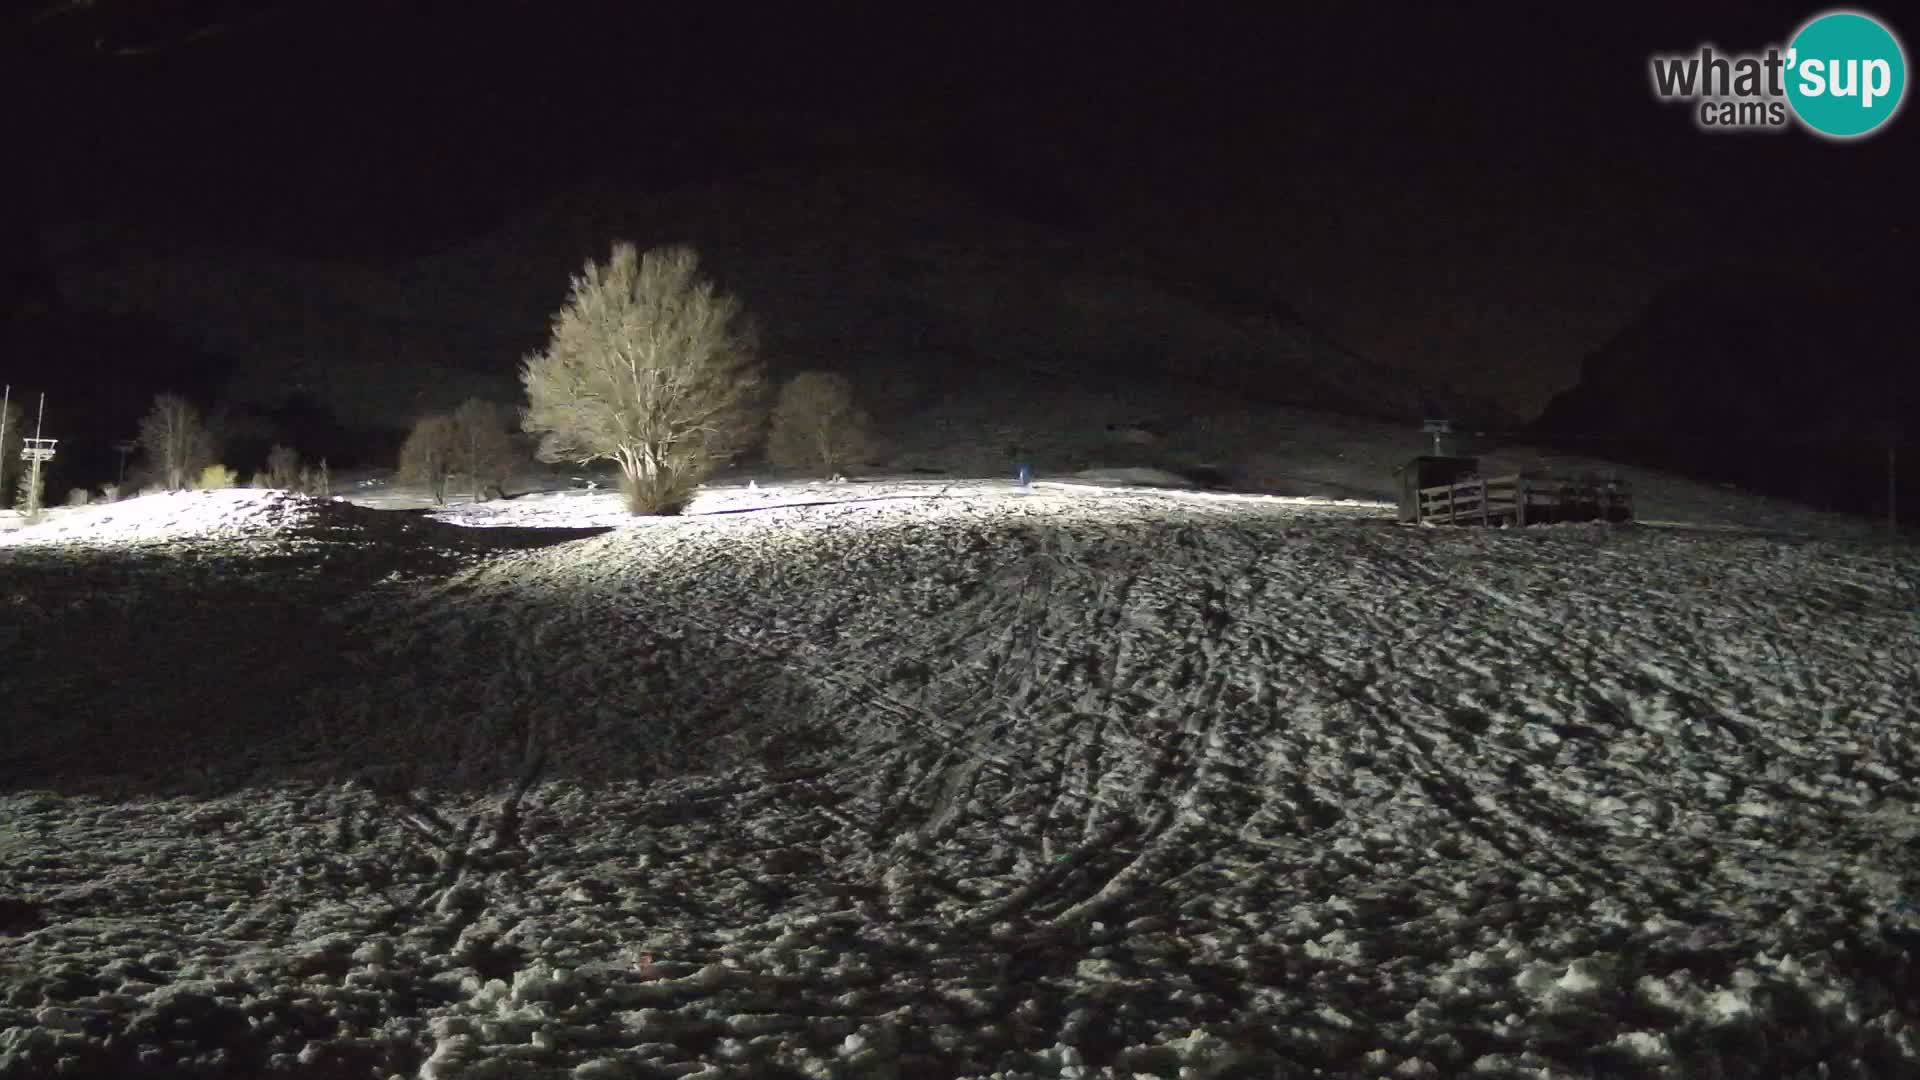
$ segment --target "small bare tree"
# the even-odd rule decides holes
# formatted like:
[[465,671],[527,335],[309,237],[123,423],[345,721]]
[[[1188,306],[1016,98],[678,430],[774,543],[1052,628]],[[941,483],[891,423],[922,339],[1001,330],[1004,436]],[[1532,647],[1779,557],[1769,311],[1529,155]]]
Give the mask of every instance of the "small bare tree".
[[193,485],[200,471],[213,462],[214,450],[212,434],[196,408],[184,398],[173,394],[160,394],[141,422],[138,440],[148,480],[172,491],[183,490]]
[[279,490],[298,491],[304,488],[301,478],[301,463],[299,454],[295,449],[276,443],[269,452],[266,469],[268,487]]
[[871,448],[869,415],[856,403],[850,382],[838,373],[808,372],[797,375],[785,384],[774,407],[768,437],[767,456],[774,465],[792,468],[819,466],[832,476],[851,463],[863,460]]
[[699,482],[751,441],[759,426],[756,396],[761,377],[754,334],[735,297],[718,294],[698,273],[698,256],[688,248],[655,249],[641,256],[632,244],[618,243],[605,265],[591,261],[573,279],[569,300],[554,317],[547,349],[524,360],[520,377],[530,399],[522,427],[541,436],[539,456],[549,462],[612,460],[620,466],[630,511],[637,514],[678,512]]
[[455,440],[453,470],[467,477],[475,501],[485,501],[489,490],[504,492],[504,486],[518,454],[510,430],[516,420],[504,408],[492,402],[471,398],[461,404],[452,415]]
[[23,468],[17,474],[15,482],[16,489],[14,503],[14,508],[22,515],[31,520],[37,519],[40,511],[44,506],[44,495],[48,477],[45,470],[37,471],[30,468]]
[[456,436],[452,419],[443,414],[424,417],[417,422],[401,447],[398,475],[403,482],[424,484],[428,487],[436,504],[444,504],[449,477],[453,470]]

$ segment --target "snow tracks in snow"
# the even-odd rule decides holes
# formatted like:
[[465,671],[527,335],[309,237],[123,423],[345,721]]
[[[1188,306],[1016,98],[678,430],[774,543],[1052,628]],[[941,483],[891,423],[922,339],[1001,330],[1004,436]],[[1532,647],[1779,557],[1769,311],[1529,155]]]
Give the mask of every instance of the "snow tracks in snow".
[[[501,543],[341,593],[337,675],[287,703],[302,732],[336,733],[281,770],[305,783],[192,803],[191,821],[226,820],[209,861],[156,868],[163,887],[223,897],[258,919],[191,927],[140,949],[199,957],[200,978],[240,977],[277,1010],[340,1007],[284,1002],[283,976],[395,997],[379,1060],[430,1075],[883,1075],[1394,1075],[1788,1074],[1824,1062],[1832,1075],[1892,1075],[1915,1067],[1912,901],[1920,875],[1918,578],[1899,549],[1601,526],[1443,530],[1397,527],[1377,508],[1139,492],[1036,493],[798,508],[624,528],[551,546]],[[54,796],[34,796],[0,844],[41,927],[0,939],[13,963],[82,962],[52,927],[81,916]],[[545,750],[543,779],[525,793],[513,850],[454,867],[407,832],[328,828],[329,816],[371,823],[416,800],[428,839],[496,806],[530,741]],[[123,813],[131,835],[168,835],[173,803],[87,804],[87,828]],[[260,871],[308,832],[320,853],[273,907]],[[389,892],[453,878],[415,918],[393,920]],[[86,856],[101,880],[124,881],[132,849]],[[243,799],[267,799],[293,826],[261,832]],[[379,765],[386,781],[343,787],[322,774]],[[94,898],[99,919],[133,918],[139,897]],[[340,955],[316,976],[304,965],[317,940]]]

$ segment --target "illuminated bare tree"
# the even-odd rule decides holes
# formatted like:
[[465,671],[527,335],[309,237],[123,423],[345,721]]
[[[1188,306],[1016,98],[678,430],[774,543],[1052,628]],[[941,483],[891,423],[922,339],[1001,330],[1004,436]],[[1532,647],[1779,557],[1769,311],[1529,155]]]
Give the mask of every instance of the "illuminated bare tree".
[[162,393],[156,397],[153,405],[140,424],[138,442],[148,480],[173,492],[192,487],[201,470],[214,460],[214,440],[198,409],[180,395]]
[[629,508],[634,514],[673,513],[683,507],[697,483],[751,441],[761,420],[755,397],[761,380],[753,332],[735,297],[718,294],[698,273],[698,255],[686,248],[655,249],[640,255],[632,244],[618,243],[606,265],[591,261],[573,280],[569,300],[555,316],[547,349],[524,360],[520,377],[530,399],[523,429],[541,436],[539,456],[549,462],[611,460],[621,467]]
[[398,472],[403,482],[423,484],[427,486],[436,504],[444,503],[449,479],[453,470],[457,442],[454,422],[451,417],[442,414],[425,417],[416,423],[401,448]]
[[31,468],[24,468],[18,474],[15,484],[16,488],[14,506],[22,514],[30,519],[36,518],[40,509],[44,506],[44,493],[48,476],[44,470],[38,471]]
[[783,386],[772,414],[767,450],[769,460],[782,467],[801,467],[817,465],[831,474],[865,457],[870,449],[869,416],[856,402],[850,382],[838,373],[808,372],[796,376]]

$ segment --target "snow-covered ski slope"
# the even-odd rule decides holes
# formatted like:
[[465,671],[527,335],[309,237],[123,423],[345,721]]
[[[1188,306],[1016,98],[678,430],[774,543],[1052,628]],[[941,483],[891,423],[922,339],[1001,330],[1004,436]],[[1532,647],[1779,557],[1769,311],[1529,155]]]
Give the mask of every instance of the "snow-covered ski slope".
[[[0,1075],[203,1076],[1914,1076],[1920,874],[1920,573],[1907,547],[1646,527],[1408,528],[1380,505],[1093,488],[895,484],[709,493],[686,519],[631,522],[607,493],[495,504],[450,513],[492,529],[256,491],[165,496],[79,511],[0,539],[0,700],[7,719],[0,812]],[[546,760],[515,812],[503,812],[531,740]]]

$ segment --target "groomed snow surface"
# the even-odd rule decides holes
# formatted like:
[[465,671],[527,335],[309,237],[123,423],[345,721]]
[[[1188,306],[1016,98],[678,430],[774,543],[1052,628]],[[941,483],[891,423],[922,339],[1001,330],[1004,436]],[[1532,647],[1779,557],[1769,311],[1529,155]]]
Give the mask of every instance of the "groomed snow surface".
[[1916,1076],[1920,869],[1920,574],[1907,547],[1649,526],[1418,529],[1377,504],[1072,486],[902,483],[710,491],[681,519],[633,521],[607,492],[536,496],[431,515],[251,491],[157,496],[69,512],[0,540],[0,1077],[671,1077]]

